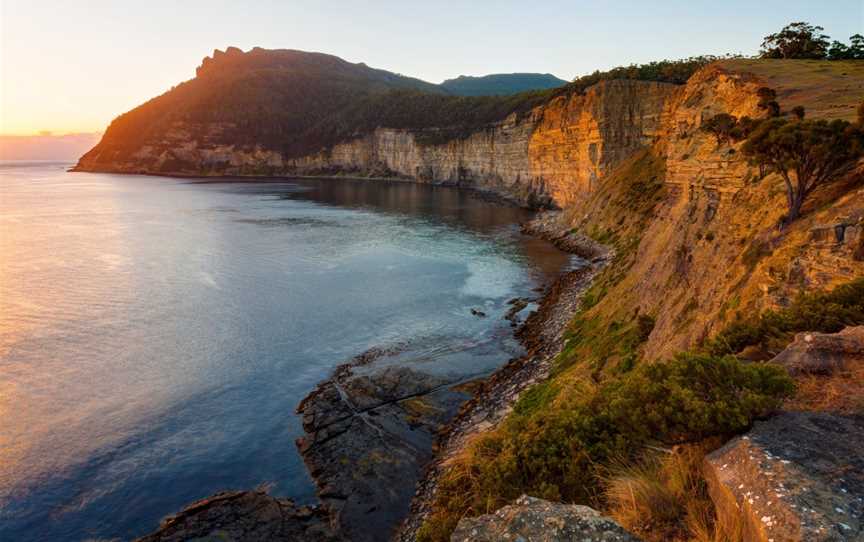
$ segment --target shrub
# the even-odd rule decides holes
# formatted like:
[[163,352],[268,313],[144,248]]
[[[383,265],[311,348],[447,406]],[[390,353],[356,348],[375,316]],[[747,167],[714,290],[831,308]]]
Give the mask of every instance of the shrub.
[[768,87],[760,87],[757,91],[757,96],[759,97],[758,108],[766,111],[768,117],[776,117],[780,115],[780,108],[779,104],[776,100],[776,91]]
[[577,78],[571,83],[562,88],[557,92],[575,92],[581,94],[589,87],[601,81],[617,79],[642,80],[665,82],[676,84],[684,84],[696,71],[710,63],[726,58],[736,58],[736,55],[717,56],[703,55],[677,60],[665,60],[652,62],[645,64],[616,67],[605,72],[596,71],[591,74]]
[[740,354],[746,347],[756,348],[768,357],[779,352],[790,342],[796,332],[811,331],[831,333],[840,331],[847,326],[864,324],[864,277],[837,287],[829,292],[820,292],[802,295],[795,299],[789,307],[778,311],[768,310],[755,319],[749,318],[739,318],[728,326],[706,345],[706,351],[713,355]]
[[701,126],[700,129],[714,135],[717,145],[719,146],[730,141],[737,125],[737,118],[727,113],[720,113],[705,121]]
[[695,442],[714,435],[727,435],[746,429],[754,418],[766,415],[791,393],[793,384],[783,368],[765,364],[745,364],[732,357],[683,354],[665,363],[640,365],[631,371],[609,379],[593,390],[584,385],[575,393],[561,393],[543,409],[515,409],[528,414],[512,414],[497,431],[483,435],[450,464],[441,477],[431,513],[417,537],[422,541],[446,540],[459,518],[491,512],[524,493],[547,499],[594,504],[602,503],[600,476],[604,468],[616,461],[633,461],[651,441],[668,444]]

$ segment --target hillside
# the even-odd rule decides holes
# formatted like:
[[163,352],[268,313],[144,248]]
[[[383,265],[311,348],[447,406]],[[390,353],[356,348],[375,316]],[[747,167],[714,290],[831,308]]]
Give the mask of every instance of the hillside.
[[[196,71],[196,77],[114,119],[100,143],[81,158],[77,169],[95,171],[127,171],[184,174],[275,174],[273,157],[294,158],[313,153],[381,126],[409,129],[448,128],[458,134],[502,119],[514,111],[527,109],[543,98],[532,93],[503,97],[468,97],[427,82],[358,64],[353,64],[331,55],[290,50],[269,50],[255,48],[247,52],[231,47],[204,59]],[[255,155],[241,172],[230,168],[234,161],[224,155],[226,149],[238,149]],[[182,150],[192,144],[216,151],[193,158]]]
[[537,90],[543,90],[560,87],[569,83],[550,74],[528,73],[514,73],[512,74],[493,74],[480,77],[468,76],[460,76],[456,78],[446,80],[440,84],[440,87],[449,93],[458,95],[473,96],[508,95]]
[[[775,91],[782,110],[801,105],[810,119],[854,119],[864,75],[857,63],[783,60],[752,61],[730,60],[715,63],[696,72],[684,86],[607,81],[589,89],[583,97],[557,98],[542,108],[527,150],[532,163],[543,176],[545,189],[565,211],[540,229],[567,246],[585,244],[576,231],[612,248],[615,255],[584,294],[581,307],[572,315],[562,352],[551,358],[540,355],[523,364],[548,364],[547,379],[525,390],[507,417],[472,425],[485,414],[469,408],[456,426],[469,428],[450,436],[431,492],[421,495],[402,540],[447,540],[460,518],[487,514],[525,494],[556,501],[588,504],[608,511],[647,540],[690,540],[687,531],[723,504],[757,536],[743,540],[770,539],[763,517],[746,506],[718,498],[738,485],[708,495],[701,471],[701,458],[723,441],[701,441],[707,436],[742,432],[752,423],[735,402],[743,396],[754,402],[761,392],[745,389],[744,381],[759,382],[783,396],[775,376],[732,376],[729,354],[756,360],[769,360],[791,342],[795,332],[831,331],[863,323],[864,232],[864,181],[860,167],[814,192],[801,219],[778,229],[787,207],[781,175],[770,172],[763,177],[744,155],[741,142],[720,143],[702,128],[706,120],[721,113],[758,119],[766,117],[759,96],[765,86]],[[860,404],[861,390],[854,373],[838,377],[798,377],[799,390],[786,407],[848,412],[848,403]],[[791,507],[780,528],[794,532],[806,529]],[[717,479],[773,476],[766,465],[764,472],[725,472]],[[683,489],[663,476],[694,476],[691,488]],[[683,450],[679,465],[678,456],[652,455],[642,448]],[[743,370],[770,370],[762,363],[738,366]],[[680,428],[701,419],[713,428]],[[722,410],[709,413],[712,393]],[[739,428],[720,427],[737,416]],[[842,386],[851,396],[833,393],[833,386]],[[724,389],[730,379],[738,380],[737,389]],[[776,402],[756,418],[780,408]],[[840,465],[854,456],[833,458]],[[792,435],[790,440],[806,441],[805,435]],[[841,414],[830,423],[846,423]]]
[[[699,57],[678,61],[665,61],[593,73],[561,87],[503,96],[456,96],[439,86],[359,64],[352,64],[330,55],[297,51],[253,49],[245,53],[234,47],[204,59],[194,79],[181,83],[169,91],[114,119],[99,144],[81,158],[75,170],[207,176],[252,176],[336,174],[433,178],[438,181],[487,186],[490,180],[507,185],[515,174],[524,180],[520,184],[531,186],[543,180],[526,171],[486,172],[477,179],[472,166],[462,167],[450,162],[443,168],[414,163],[408,171],[394,165],[392,152],[373,166],[330,162],[326,158],[346,142],[378,137],[380,130],[399,130],[418,146],[418,153],[446,143],[465,144],[471,137],[513,123],[531,131],[533,110],[554,100],[583,96],[590,87],[600,82],[627,79],[679,85],[712,58]],[[525,202],[530,195],[523,190],[506,196]],[[482,151],[486,159],[494,159],[488,149]],[[527,143],[527,134],[518,139]]]

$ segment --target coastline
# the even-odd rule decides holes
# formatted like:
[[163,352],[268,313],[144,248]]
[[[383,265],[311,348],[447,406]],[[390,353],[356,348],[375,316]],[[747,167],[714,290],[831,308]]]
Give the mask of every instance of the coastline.
[[[543,212],[521,226],[523,233],[550,241],[562,250],[580,256],[585,265],[565,271],[544,286],[539,300],[513,299],[505,319],[510,321],[522,351],[503,365],[484,375],[468,375],[459,379],[437,377],[400,362],[387,364],[387,359],[416,345],[398,344],[374,348],[341,365],[301,401],[296,411],[302,415],[304,434],[296,443],[315,485],[321,507],[328,512],[332,528],[350,540],[362,542],[389,539],[412,540],[433,494],[440,466],[474,434],[494,426],[506,416],[523,390],[547,377],[554,358],[562,348],[567,325],[578,308],[582,294],[611,255],[607,249],[572,231],[563,223],[561,212]],[[530,302],[537,309],[518,319]]]
[[564,346],[566,329],[571,318],[578,311],[582,296],[597,275],[611,259],[612,253],[608,248],[572,230],[563,223],[561,214],[557,212],[545,212],[523,225],[523,232],[548,240],[563,250],[584,258],[587,265],[576,270],[566,271],[546,287],[537,308],[515,332],[526,351],[524,355],[513,359],[484,379],[472,398],[464,403],[457,414],[437,436],[435,455],[417,486],[408,517],[404,519],[395,539],[401,542],[413,542],[419,529],[430,510],[437,486],[437,480],[449,460],[461,452],[474,436],[497,427],[511,410],[524,390],[548,378],[554,359]]
[[[101,170],[97,169],[80,169],[77,164],[65,171],[69,173],[97,173],[129,176],[167,178],[190,180],[197,180],[202,183],[239,182],[287,182],[293,180],[341,180],[363,182],[367,181],[378,182],[406,183],[424,186],[455,188],[486,201],[540,212],[561,210],[549,200],[539,204],[535,204],[503,191],[498,191],[491,188],[482,188],[470,184],[450,181],[421,180],[415,177],[403,176],[373,176],[328,174],[318,175],[301,174],[281,175],[204,175],[200,173],[193,173]],[[564,252],[573,252],[563,248]]]
[[[428,510],[442,466],[475,434],[492,428],[507,415],[523,390],[547,377],[554,358],[563,346],[567,323],[578,309],[582,294],[611,257],[610,251],[564,226],[560,212],[544,212],[522,226],[523,233],[548,240],[561,249],[584,258],[585,266],[565,271],[545,287],[535,309],[513,331],[525,352],[487,375],[454,381],[439,380],[404,366],[389,367],[371,379],[366,370],[380,358],[397,354],[409,345],[399,344],[368,350],[334,369],[331,377],[318,384],[296,408],[303,417],[304,435],[296,443],[317,488],[318,504],[297,510],[290,499],[273,498],[260,489],[234,492],[228,501],[217,494],[191,504],[162,521],[159,528],[139,539],[154,542],[200,537],[216,529],[244,536],[270,529],[274,532],[317,532],[336,540],[413,540]],[[269,526],[267,517],[249,517],[248,509],[266,507],[283,511],[271,518],[276,526]],[[513,300],[519,308],[526,300]]]

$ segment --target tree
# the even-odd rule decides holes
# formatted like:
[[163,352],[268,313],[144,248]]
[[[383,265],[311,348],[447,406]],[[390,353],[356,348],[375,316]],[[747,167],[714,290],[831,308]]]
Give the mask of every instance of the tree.
[[762,44],[761,58],[804,59],[818,59],[825,58],[829,47],[829,36],[821,33],[825,28],[818,26],[813,26],[806,22],[793,22],[783,28],[780,32],[766,36]]
[[769,117],[776,117],[780,115],[780,108],[779,104],[776,100],[776,92],[774,89],[767,87],[760,87],[757,91],[757,96],[759,97],[759,101],[757,105],[759,109],[766,110]]
[[754,130],[742,147],[742,152],[755,163],[781,175],[786,186],[788,213],[784,220],[784,226],[800,217],[802,205],[816,188],[839,178],[853,170],[864,153],[864,132],[861,127],[842,120],[809,120],[791,121],[780,118],[772,118],[764,121]]
[[849,55],[850,54],[849,58],[854,59],[864,59],[864,37],[860,34],[855,34],[850,37]]
[[792,108],[791,112],[794,117],[799,120],[803,120],[805,116],[805,109],[803,106],[799,105]]
[[864,37],[860,34],[855,34],[849,38],[850,40],[850,46],[838,41],[833,41],[827,52],[828,60],[841,60],[864,59]]
[[851,58],[850,53],[849,47],[841,42],[834,40],[831,45],[827,52],[828,60],[845,60]]
[[701,129],[714,135],[718,146],[729,142],[737,125],[737,118],[727,113],[720,113],[708,119],[702,124]]

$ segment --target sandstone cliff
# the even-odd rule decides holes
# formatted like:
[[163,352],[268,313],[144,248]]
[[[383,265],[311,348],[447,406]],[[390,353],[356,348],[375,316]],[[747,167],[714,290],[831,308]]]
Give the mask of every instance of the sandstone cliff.
[[[825,288],[864,274],[862,187],[852,179],[815,194],[804,218],[782,232],[775,227],[784,210],[781,180],[775,175],[759,181],[756,169],[748,165],[736,146],[720,145],[700,128],[703,120],[719,112],[759,118],[757,89],[768,84],[777,91],[781,106],[805,105],[809,117],[854,118],[858,90],[864,96],[864,68],[855,62],[759,61],[732,60],[712,64],[695,73],[685,85],[640,81],[604,81],[582,92],[564,92],[534,108],[456,135],[437,128],[414,129],[379,127],[313,153],[301,154],[266,143],[228,137],[237,127],[226,122],[193,120],[195,115],[173,115],[166,129],[141,134],[135,145],[118,150],[110,130],[100,144],[80,160],[76,170],[212,176],[346,176],[448,183],[492,192],[526,205],[565,207],[570,225],[601,235],[614,234],[635,246],[628,268],[599,310],[612,319],[636,311],[653,316],[657,322],[642,352],[647,359],[657,359],[702,341],[736,314],[783,305],[804,288]],[[643,174],[633,162],[646,153],[652,157],[661,187],[646,216],[634,221],[632,207],[610,205],[609,192]],[[379,85],[396,84],[363,66],[332,61],[351,76]],[[623,199],[638,200],[639,189]],[[232,50],[222,58],[242,54]]]
[[[718,330],[737,314],[754,314],[763,309],[785,306],[801,290],[826,289],[864,274],[864,238],[861,234],[864,202],[860,171],[814,194],[806,216],[782,231],[776,227],[786,210],[782,180],[776,174],[760,180],[756,168],[750,166],[740,152],[740,144],[719,146],[713,137],[699,129],[704,119],[721,112],[757,118],[763,114],[757,107],[756,91],[767,82],[761,75],[741,70],[737,60],[707,67],[695,74],[685,86],[677,88],[665,101],[654,143],[649,152],[662,162],[664,185],[659,202],[650,210],[639,230],[620,228],[621,220],[595,201],[598,191],[590,192],[586,201],[572,206],[568,213],[574,226],[631,236],[636,245],[629,269],[595,311],[615,320],[637,312],[650,314],[657,322],[642,350],[646,359],[657,359],[692,347]],[[814,117],[826,111],[854,120],[854,103],[839,92],[842,97],[834,107],[815,109]],[[849,66],[855,85],[864,81],[864,68]],[[605,182],[640,172],[611,172]],[[780,87],[777,94],[783,96],[787,89]]]

